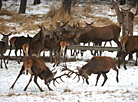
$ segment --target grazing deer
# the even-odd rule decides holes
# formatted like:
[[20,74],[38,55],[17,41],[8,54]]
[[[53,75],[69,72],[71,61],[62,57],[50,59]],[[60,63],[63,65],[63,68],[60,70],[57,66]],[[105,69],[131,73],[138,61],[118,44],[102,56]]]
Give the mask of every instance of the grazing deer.
[[13,48],[14,46],[15,48],[15,53],[17,62],[20,64],[20,62],[17,57],[17,51],[20,50],[20,55],[21,57],[21,52],[22,46],[23,44],[28,43],[32,40],[32,36],[31,38],[27,33],[27,37],[22,36],[18,37],[12,37],[10,40],[10,49],[7,61],[8,64],[9,57],[11,53],[11,51]]
[[5,59],[3,54],[7,51],[8,45],[8,37],[13,33],[10,33],[6,35],[2,33],[1,33],[3,36],[2,41],[0,41],[0,47],[1,61],[1,68],[3,68],[2,65],[2,59],[3,59],[6,69],[8,69],[6,63],[5,64]]
[[45,50],[44,45],[45,38],[48,34],[49,36],[51,32],[47,30],[42,26],[38,26],[40,29],[40,31],[35,35],[31,41],[31,42],[28,43],[22,46],[23,48],[23,50],[26,56],[29,56],[27,55],[32,56],[36,56],[38,59],[42,50],[43,52],[44,48]]
[[126,71],[127,67],[126,69],[126,64],[125,57],[129,54],[131,54],[137,52],[138,54],[138,48],[137,44],[138,40],[138,36],[128,36],[121,38],[121,40],[122,52],[120,52],[118,60],[118,66],[120,69],[120,56],[123,60],[124,68]]
[[[120,2],[115,3],[115,1],[111,9],[115,9],[117,17],[118,23],[119,21],[119,24],[120,28],[122,24],[125,23],[124,20],[124,12],[123,12],[119,10],[119,5],[118,7],[119,3]],[[132,12],[129,12],[128,15],[129,22],[131,25],[133,25],[134,15]],[[130,34],[132,37],[133,33],[133,26],[132,26],[131,26],[130,30],[131,28]],[[124,37],[125,36],[125,32],[122,32],[122,36]]]
[[13,89],[14,86],[20,76],[27,70],[28,70],[28,71],[31,75],[30,79],[27,85],[24,89],[24,91],[26,91],[29,85],[32,80],[32,79],[34,75],[34,81],[35,83],[38,87],[41,92],[43,91],[37,82],[37,77],[39,77],[39,78],[44,80],[46,85],[47,85],[48,89],[51,90],[52,90],[49,86],[49,85],[51,81],[55,82],[56,80],[56,79],[60,78],[62,81],[61,77],[65,75],[69,76],[67,75],[69,74],[64,74],[60,76],[54,78],[54,77],[56,73],[57,72],[53,72],[49,70],[49,69],[45,64],[44,60],[43,60],[39,58],[32,57],[30,58],[25,59],[25,60],[19,73],[19,74],[16,79],[12,86],[9,88]]
[[75,72],[67,68],[62,69],[62,71],[63,71],[67,70],[71,72],[70,75],[74,73],[78,76],[79,80],[78,81],[80,80],[80,76],[83,76],[81,77],[86,79],[86,83],[89,84],[88,80],[88,76],[90,76],[92,74],[98,74],[97,77],[96,83],[95,86],[97,86],[98,81],[101,74],[103,75],[104,79],[103,84],[100,86],[104,86],[105,83],[108,78],[107,77],[106,73],[107,73],[109,72],[111,68],[117,72],[116,81],[119,82],[118,77],[119,72],[117,68],[114,60],[110,57],[102,56],[103,57],[98,56],[94,56],[89,62],[80,68],[76,68],[78,69],[78,72]]

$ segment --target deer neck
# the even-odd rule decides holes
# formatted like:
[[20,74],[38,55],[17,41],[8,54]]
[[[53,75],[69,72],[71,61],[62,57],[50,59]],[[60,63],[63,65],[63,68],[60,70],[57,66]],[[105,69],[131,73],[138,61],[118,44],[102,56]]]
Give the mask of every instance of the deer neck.
[[115,7],[116,14],[120,23],[123,23],[123,18],[122,13],[119,9],[119,7],[117,7],[116,9]]
[[125,30],[126,29],[128,29],[128,31],[130,27],[128,26],[130,26],[128,16],[128,12],[124,18],[124,22],[126,26]]

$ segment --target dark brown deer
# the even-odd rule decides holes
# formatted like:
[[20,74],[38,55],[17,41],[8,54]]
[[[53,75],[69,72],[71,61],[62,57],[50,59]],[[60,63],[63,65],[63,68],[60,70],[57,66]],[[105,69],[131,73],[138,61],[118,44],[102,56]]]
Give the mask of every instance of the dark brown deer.
[[8,40],[9,36],[13,33],[10,33],[6,35],[2,33],[1,33],[3,36],[2,41],[0,41],[0,47],[1,61],[1,68],[3,68],[2,65],[2,61],[3,59],[6,69],[8,69],[6,63],[5,62],[5,58],[3,54],[7,51],[8,45]]
[[86,83],[89,84],[88,80],[88,76],[90,76],[92,74],[98,74],[97,77],[96,83],[95,86],[97,86],[98,81],[101,74],[103,75],[104,79],[103,84],[100,86],[104,86],[105,83],[108,78],[107,77],[106,73],[107,73],[109,72],[111,68],[117,72],[116,81],[119,82],[118,77],[119,72],[117,68],[114,60],[110,57],[102,56],[103,57],[98,56],[94,56],[89,62],[80,68],[76,68],[78,69],[78,72],[75,72],[67,68],[65,68],[61,71],[63,71],[67,70],[71,72],[71,73],[70,75],[74,73],[79,77],[81,76],[86,79]]
[[128,54],[132,54],[133,53],[138,52],[138,48],[137,44],[138,40],[138,36],[128,36],[124,37],[121,39],[122,51],[119,55],[118,61],[119,59],[118,64],[119,69],[120,67],[120,56],[123,60],[124,68],[126,71],[127,67],[126,69],[126,63],[125,58]]
[[31,75],[30,79],[27,85],[24,89],[24,91],[26,91],[29,85],[32,80],[32,79],[34,75],[34,81],[35,83],[38,87],[41,92],[43,91],[37,82],[37,77],[39,77],[39,78],[44,80],[46,85],[47,85],[48,89],[51,90],[52,90],[49,86],[49,85],[51,81],[55,82],[56,80],[56,79],[60,78],[62,81],[61,77],[65,75],[69,76],[67,75],[69,74],[64,74],[60,76],[54,78],[54,77],[56,73],[57,72],[53,72],[49,70],[49,69],[45,64],[44,60],[43,60],[39,58],[31,57],[33,58],[29,58],[25,59],[25,60],[21,69],[18,76],[17,77],[15,81],[11,87],[9,88],[13,89],[14,86],[20,76],[27,70],[28,70],[28,71]]
[[22,46],[23,44],[28,43],[32,40],[32,36],[31,38],[27,33],[27,37],[22,36],[18,37],[20,36],[16,37],[18,36],[15,37],[12,37],[10,40],[10,49],[7,61],[8,64],[9,57],[11,53],[11,51],[13,48],[14,46],[15,48],[15,53],[17,62],[20,64],[20,62],[17,57],[17,51],[20,50],[20,55],[21,57],[21,52]]
[[[116,12],[116,15],[117,15],[117,19],[119,23],[119,25],[121,27],[121,25],[124,23],[124,13],[122,11],[119,10],[119,6],[118,5],[119,5],[119,2],[116,3],[114,2],[113,6],[112,7],[111,9],[115,9]],[[133,23],[133,20],[134,20],[134,14],[131,12],[128,13],[128,17],[131,21],[130,22]],[[130,34],[132,36],[133,35],[133,26],[132,27],[131,29],[132,29],[132,31],[130,32]],[[122,32],[122,36],[124,36],[125,35],[125,32]],[[132,24],[133,25],[133,24]]]
[[[50,35],[51,32],[47,30],[42,26],[44,25],[40,26],[37,26],[41,29],[40,30],[31,41],[32,42],[27,43],[28,46],[24,46],[23,48],[25,49],[22,51],[26,51],[25,54],[26,52],[29,53],[25,55],[33,56],[37,56],[35,57],[39,58],[41,52],[45,49],[44,46],[45,37],[48,35]],[[28,47],[30,48],[25,48]]]

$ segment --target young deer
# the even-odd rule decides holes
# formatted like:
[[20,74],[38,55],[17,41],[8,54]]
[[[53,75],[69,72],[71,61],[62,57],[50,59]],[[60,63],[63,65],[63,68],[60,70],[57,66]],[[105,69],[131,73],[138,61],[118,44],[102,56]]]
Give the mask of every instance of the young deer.
[[3,59],[6,69],[8,69],[6,63],[5,64],[5,59],[3,54],[7,51],[8,45],[8,37],[13,33],[10,33],[6,35],[2,33],[1,33],[3,36],[2,41],[0,41],[0,47],[1,61],[1,69],[2,67],[2,59]]
[[[61,78],[62,76],[67,75],[68,77],[68,74],[63,74],[59,76],[54,78],[54,77],[57,72],[53,72],[49,70],[49,69],[45,64],[44,60],[40,59],[42,58],[31,57],[30,58],[26,58],[20,71],[19,74],[16,79],[12,86],[9,88],[13,89],[14,86],[20,76],[27,70],[28,70],[28,71],[31,75],[30,79],[27,85],[24,89],[24,91],[26,91],[29,85],[32,80],[32,79],[34,75],[34,81],[35,83],[38,87],[41,92],[43,91],[37,82],[37,77],[39,77],[39,78],[44,80],[46,85],[47,85],[48,89],[51,90],[52,90],[49,86],[49,85],[51,81],[55,82],[56,80],[56,79],[60,78],[62,82],[63,80]],[[54,82],[53,84],[55,85]]]

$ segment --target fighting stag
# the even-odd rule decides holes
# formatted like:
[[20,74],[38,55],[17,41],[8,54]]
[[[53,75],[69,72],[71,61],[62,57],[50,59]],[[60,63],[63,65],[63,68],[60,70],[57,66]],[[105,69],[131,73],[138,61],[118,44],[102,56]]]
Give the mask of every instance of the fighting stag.
[[111,68],[117,72],[116,81],[119,82],[118,77],[119,72],[115,64],[115,61],[110,57],[103,56],[103,57],[96,56],[94,57],[86,64],[80,68],[78,68],[78,72],[75,72],[67,68],[64,68],[63,71],[66,70],[70,71],[71,73],[75,73],[76,75],[81,76],[86,79],[86,83],[89,84],[88,79],[89,79],[88,75],[89,77],[92,73],[94,74],[98,74],[97,77],[96,83],[95,86],[97,86],[98,81],[101,74],[103,75],[104,79],[103,84],[100,86],[104,86],[105,83],[108,78],[107,79],[107,75],[105,74],[109,72]]
[[60,81],[64,81],[60,78],[63,76],[68,76],[69,78],[68,74],[65,73],[57,77],[53,77],[55,76],[57,72],[53,72],[49,70],[49,69],[45,64],[44,60],[43,60],[39,58],[32,57],[25,59],[25,60],[21,69],[18,76],[17,77],[15,81],[11,87],[9,88],[13,89],[14,86],[20,76],[27,70],[28,70],[28,71],[31,75],[30,79],[27,85],[24,89],[24,91],[26,91],[29,85],[32,80],[32,79],[34,75],[34,81],[37,86],[41,92],[43,91],[37,82],[37,77],[38,77],[43,80],[44,80],[46,85],[47,85],[48,89],[52,91],[52,90],[49,86],[49,85],[52,80],[55,87],[55,82],[58,78],[62,80]]
[[3,59],[6,69],[8,69],[6,63],[5,64],[5,59],[3,54],[7,51],[8,45],[8,40],[9,36],[13,33],[10,33],[6,35],[2,33],[1,33],[3,36],[2,41],[0,41],[0,47],[1,61],[1,69],[2,67],[2,59]]
[[128,54],[132,54],[136,52],[138,53],[138,48],[137,44],[138,40],[138,36],[125,36],[127,37],[123,37],[121,40],[122,52],[120,52],[118,60],[119,60],[118,63],[118,67],[120,68],[120,56],[123,60],[124,68],[126,71],[127,67],[126,69],[126,63],[125,58]]
[[27,33],[27,37],[22,36],[18,37],[12,37],[10,40],[10,49],[7,61],[8,64],[9,57],[11,53],[11,51],[13,48],[14,46],[15,48],[15,53],[17,62],[20,64],[20,62],[17,58],[17,51],[20,50],[20,55],[21,57],[21,52],[22,46],[23,44],[28,43],[32,40],[32,36],[31,38]]

